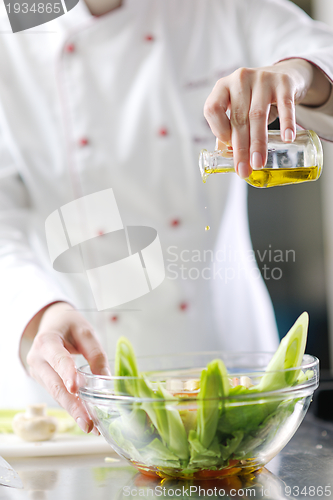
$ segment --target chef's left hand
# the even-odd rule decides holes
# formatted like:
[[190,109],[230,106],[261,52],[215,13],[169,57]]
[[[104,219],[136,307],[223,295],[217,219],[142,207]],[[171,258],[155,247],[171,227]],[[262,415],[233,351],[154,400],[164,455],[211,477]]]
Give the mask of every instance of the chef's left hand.
[[[286,142],[291,142],[295,139],[296,131],[295,104],[300,103],[311,106],[320,106],[328,100],[332,85],[322,71],[307,61],[300,59],[290,59],[271,66],[259,68],[240,68],[230,75],[219,80],[214,87],[205,104],[204,114],[215,136],[223,142],[233,147],[234,164],[240,177],[245,178],[249,176],[253,168],[261,168],[267,163],[267,140],[268,124],[278,116],[280,120],[281,138]],[[230,111],[230,119],[226,115]]]

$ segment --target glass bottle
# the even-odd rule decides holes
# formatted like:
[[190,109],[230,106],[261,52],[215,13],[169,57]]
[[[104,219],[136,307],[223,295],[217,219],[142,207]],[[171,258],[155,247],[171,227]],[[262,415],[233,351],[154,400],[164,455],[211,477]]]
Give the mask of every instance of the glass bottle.
[[[250,185],[261,188],[298,183],[317,180],[321,175],[323,163],[323,152],[320,140],[316,133],[312,131],[297,131],[295,142],[289,143],[283,142],[280,135],[280,131],[268,131],[268,157],[266,165],[262,169],[253,170],[250,176],[244,180]],[[207,178],[210,174],[217,173],[226,173],[235,172],[233,160],[233,154],[232,149],[217,139],[215,151],[211,152],[204,150],[200,152],[199,165],[203,181],[205,183]]]

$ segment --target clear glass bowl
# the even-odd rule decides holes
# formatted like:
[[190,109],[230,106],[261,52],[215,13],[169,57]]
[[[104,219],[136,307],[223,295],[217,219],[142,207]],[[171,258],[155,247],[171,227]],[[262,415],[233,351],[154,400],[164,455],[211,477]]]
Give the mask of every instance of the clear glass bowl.
[[[138,357],[138,369],[153,390],[163,386],[173,397],[140,398],[129,395],[129,389],[141,379],[130,377],[109,377],[92,374],[87,364],[79,369],[79,394],[99,431],[116,452],[145,474],[161,477],[175,477],[185,479],[210,479],[250,473],[263,467],[287,444],[304,418],[319,380],[319,360],[313,356],[304,355],[301,367],[271,373],[280,379],[291,380],[293,373],[297,372],[298,380],[305,379],[296,384],[267,392],[256,392],[256,386],[265,374],[265,368],[273,355],[269,353],[242,353],[206,352],[145,357]],[[230,386],[253,384],[249,392],[219,398],[201,399],[198,387],[201,371],[213,359],[222,359],[227,369]],[[211,409],[213,414],[219,416],[205,429],[214,428],[214,440],[205,450],[193,438],[197,431],[198,412],[205,412],[208,416]],[[174,432],[173,419],[181,417],[189,441],[181,451],[175,452],[179,442]],[[154,419],[157,414],[164,433],[158,432]],[[308,377],[302,377],[302,371]],[[110,366],[114,373],[112,361]]]

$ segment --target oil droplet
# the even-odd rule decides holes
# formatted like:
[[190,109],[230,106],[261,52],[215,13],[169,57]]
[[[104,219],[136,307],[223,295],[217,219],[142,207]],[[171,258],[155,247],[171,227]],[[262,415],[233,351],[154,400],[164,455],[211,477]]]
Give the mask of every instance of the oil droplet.
[[205,231],[209,231],[210,230],[210,226],[207,225],[205,228]]

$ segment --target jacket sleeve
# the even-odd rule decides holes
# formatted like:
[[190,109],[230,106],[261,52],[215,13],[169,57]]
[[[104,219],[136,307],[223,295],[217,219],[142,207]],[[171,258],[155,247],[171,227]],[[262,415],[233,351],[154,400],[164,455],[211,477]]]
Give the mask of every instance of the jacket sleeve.
[[[313,20],[292,2],[285,0],[241,0],[238,5],[243,7],[241,35],[243,39],[244,46],[253,67],[259,67],[273,64],[287,59],[298,58],[305,59],[321,69],[332,84],[333,80],[333,30],[323,23]],[[333,91],[329,101],[320,107],[309,107],[300,105],[296,105],[296,112],[297,124],[306,129],[313,129],[324,139],[333,141]]]
[[[10,337],[9,344],[19,346],[19,340],[25,328],[35,314],[47,305],[57,301],[64,301],[71,302],[66,295],[44,270],[42,265],[38,260],[30,244],[29,228],[32,218],[33,211],[29,198],[28,192],[15,166],[15,162],[3,137],[0,137],[0,278],[0,302],[1,306],[0,325],[0,331]],[[12,338],[16,336],[17,342]]]

